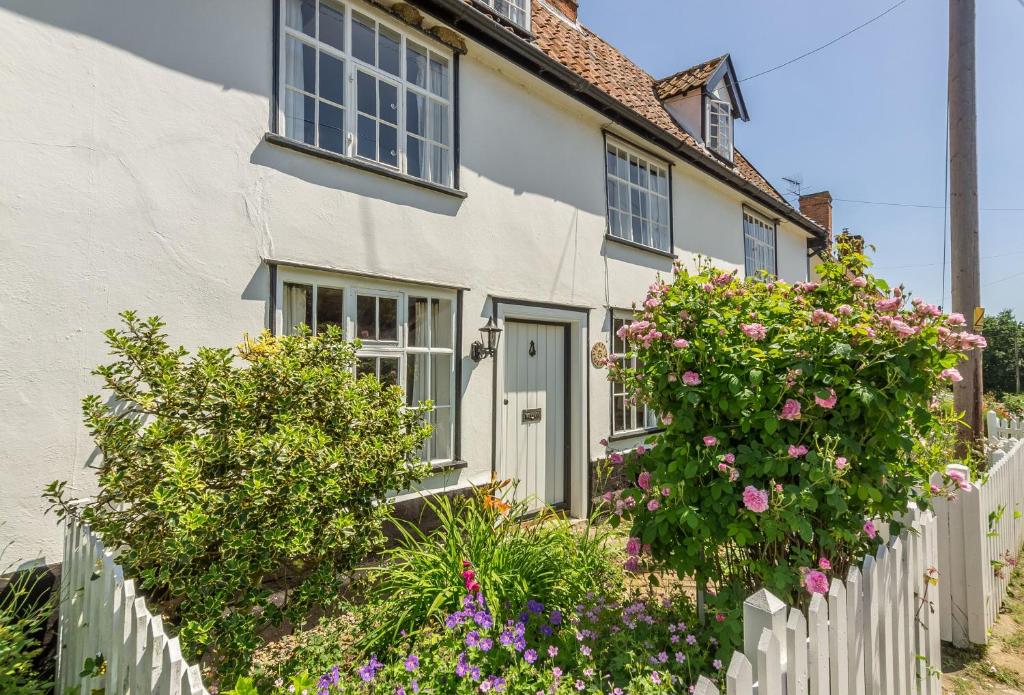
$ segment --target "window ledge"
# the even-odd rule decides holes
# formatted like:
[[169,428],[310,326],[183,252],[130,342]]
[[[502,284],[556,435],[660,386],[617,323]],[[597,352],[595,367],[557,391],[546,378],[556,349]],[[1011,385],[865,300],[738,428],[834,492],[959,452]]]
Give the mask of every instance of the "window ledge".
[[265,141],[270,144],[283,147],[301,153],[336,163],[348,166],[430,190],[456,198],[464,199],[468,196],[466,192],[420,179],[375,163],[326,151],[306,144],[276,133],[268,132],[264,136]]
[[657,255],[672,259],[677,259],[676,254],[658,249],[642,244],[606,233],[605,240],[644,251]]
[[452,460],[454,461],[440,462],[431,464],[431,473],[436,474],[449,471],[465,469],[469,466],[468,462],[461,460]]
[[656,427],[654,428],[639,430],[614,434],[608,437],[608,442],[616,442],[636,439],[649,436],[660,433],[665,431],[663,427]]

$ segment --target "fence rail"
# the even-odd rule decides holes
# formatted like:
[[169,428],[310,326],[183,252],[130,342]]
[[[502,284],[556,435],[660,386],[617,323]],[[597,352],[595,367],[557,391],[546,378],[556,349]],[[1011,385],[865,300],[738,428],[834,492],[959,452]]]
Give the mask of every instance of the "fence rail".
[[[207,695],[198,666],[185,663],[177,638],[166,635],[160,616],[151,614],[143,597],[137,595],[133,580],[125,578],[122,567],[116,563],[114,555],[87,526],[69,518],[66,525],[59,625],[60,648],[58,658],[56,692],[62,694],[75,688],[84,695],[100,689],[107,695],[142,694],[165,695]],[[86,669],[86,659],[94,659],[102,654],[103,666]]]

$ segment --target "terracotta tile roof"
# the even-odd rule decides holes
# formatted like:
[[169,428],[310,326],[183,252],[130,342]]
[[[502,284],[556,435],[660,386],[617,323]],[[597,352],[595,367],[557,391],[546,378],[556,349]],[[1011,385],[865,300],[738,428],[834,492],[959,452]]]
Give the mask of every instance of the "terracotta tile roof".
[[[542,2],[534,0],[532,4],[532,44],[541,51],[675,139],[720,166],[731,171],[786,207],[795,209],[739,151],[735,150],[732,166],[713,154],[678,125],[659,99],[659,83],[667,92],[669,84],[681,87],[690,79],[695,84],[707,79],[725,55],[661,80],[656,79],[603,39],[581,25],[572,23],[557,15]],[[815,222],[801,215],[810,226],[825,232]],[[469,5],[481,8],[474,0],[463,0]]]
[[675,74],[657,81],[655,85],[655,92],[660,100],[665,100],[688,92],[697,87],[703,87],[727,56],[723,55],[700,64],[686,69]]

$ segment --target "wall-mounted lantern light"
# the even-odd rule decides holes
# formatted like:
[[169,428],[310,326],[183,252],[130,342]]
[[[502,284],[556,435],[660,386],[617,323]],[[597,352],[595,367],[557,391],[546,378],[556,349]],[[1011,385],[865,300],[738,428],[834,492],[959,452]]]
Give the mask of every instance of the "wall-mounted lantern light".
[[481,340],[473,342],[471,346],[471,357],[476,363],[487,357],[493,357],[497,354],[497,349],[502,331],[494,322],[493,317],[490,317],[485,326],[480,329]]

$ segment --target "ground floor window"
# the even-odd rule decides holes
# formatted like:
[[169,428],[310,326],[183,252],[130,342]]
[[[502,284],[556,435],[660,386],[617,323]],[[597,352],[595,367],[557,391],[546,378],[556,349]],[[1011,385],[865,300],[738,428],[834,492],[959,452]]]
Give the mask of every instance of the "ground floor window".
[[363,343],[358,355],[357,375],[373,375],[385,383],[397,385],[405,392],[407,405],[413,407],[430,400],[433,406],[428,418],[435,430],[422,451],[423,459],[437,463],[451,461],[454,456],[455,358],[456,291],[369,281],[318,271],[280,269],[280,328],[286,334],[293,334],[303,325],[310,327],[314,335],[331,325],[339,326],[347,338],[357,338]]
[[[621,383],[612,382],[611,404],[612,412],[612,434],[618,436],[648,431],[657,427],[657,415],[644,405],[631,403],[630,395]],[[632,316],[627,313],[616,313],[612,315],[611,338],[612,351],[618,358],[620,365],[632,369],[637,367],[639,363],[635,357],[625,357],[628,350],[626,342],[617,335],[620,328],[632,322]]]
[[770,276],[775,276],[777,272],[777,240],[776,225],[772,222],[749,210],[744,210],[743,217],[744,248],[745,254],[745,270],[748,277],[766,277],[765,273]]

